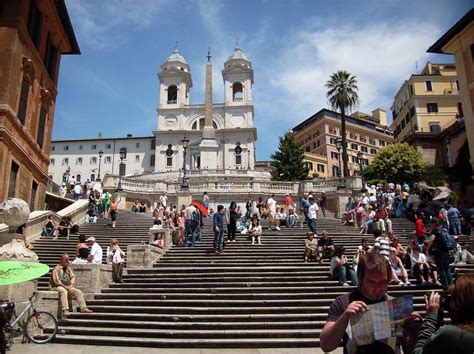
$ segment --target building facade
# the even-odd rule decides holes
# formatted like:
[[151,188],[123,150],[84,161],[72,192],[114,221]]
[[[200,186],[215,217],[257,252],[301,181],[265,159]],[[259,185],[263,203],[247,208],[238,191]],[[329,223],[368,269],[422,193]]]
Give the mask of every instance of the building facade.
[[[327,109],[324,108],[292,129],[295,137],[302,147],[305,153],[305,160],[312,163],[312,177],[337,177],[342,166],[342,149],[338,151],[336,145],[337,140],[341,138],[341,118],[339,113]],[[379,149],[393,143],[393,135],[387,127],[386,112],[380,108],[373,111],[371,115],[360,112],[356,112],[346,118],[346,132],[349,170],[351,175],[357,174],[359,170],[358,153],[362,152],[362,158],[365,165],[372,162]],[[320,161],[316,161],[316,156],[320,156]]]
[[48,167],[58,79],[61,56],[67,54],[80,54],[80,52],[64,1],[60,0],[1,0],[0,5],[0,130],[0,175],[0,202],[9,197],[21,198],[28,202],[32,210],[43,209],[48,178]]
[[467,140],[469,147],[472,170],[474,173],[474,9],[472,9],[464,16],[451,28],[434,44],[428,49],[428,53],[453,54],[455,57],[456,66],[458,71],[458,75],[460,102],[462,102],[463,118],[465,125]]
[[206,104],[189,104],[192,85],[192,78],[189,65],[176,48],[173,53],[161,66],[161,70],[158,75],[160,88],[157,129],[154,133],[156,137],[156,157],[155,172],[170,171],[180,171],[183,167],[183,147],[182,140],[189,140],[186,157],[186,169],[198,171],[202,169],[218,170],[233,169],[253,169],[255,164],[255,142],[257,138],[257,134],[254,124],[254,110],[252,96],[252,88],[254,81],[252,64],[238,46],[224,64],[222,75],[224,83],[224,103],[212,104],[212,87],[206,90],[206,96],[210,93],[211,97],[205,97],[211,106],[212,126],[208,128],[214,129],[212,143],[216,155],[206,153],[210,148],[202,144],[205,122]]
[[433,64],[429,61],[420,74],[412,75],[401,87],[394,98],[394,102],[391,108],[393,119],[391,126],[396,142],[407,142],[416,147],[426,162],[441,167],[445,165],[445,154],[439,151],[437,135],[463,117],[463,107],[459,94],[459,82],[455,64]]
[[[136,175],[155,172],[155,136],[141,137],[133,137],[130,134],[123,138],[105,138],[77,140],[61,140],[53,141],[51,147],[50,163],[48,177],[57,184],[68,181],[71,176],[78,182],[95,181],[107,174],[118,175]],[[127,153],[121,168],[120,149],[126,148]]]

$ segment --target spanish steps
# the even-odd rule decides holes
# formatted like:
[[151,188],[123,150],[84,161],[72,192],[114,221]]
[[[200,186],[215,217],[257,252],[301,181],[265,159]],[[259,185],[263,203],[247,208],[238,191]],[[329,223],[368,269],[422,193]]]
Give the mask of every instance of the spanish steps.
[[[211,220],[207,219],[203,239],[193,248],[173,247],[150,269],[129,269],[124,276],[124,282],[104,288],[87,303],[94,313],[86,314],[74,312],[69,318],[60,320],[60,332],[55,341],[61,343],[137,346],[172,348],[227,348],[318,347],[320,332],[325,322],[330,303],[337,297],[352,288],[341,286],[329,276],[329,260],[324,260],[323,264],[303,262],[303,250],[306,228],[283,228],[279,231],[263,230],[262,245],[251,245],[247,235],[238,235],[235,242],[226,242],[224,254],[214,255],[212,248]],[[129,244],[148,241],[148,229],[153,222],[150,216],[120,211],[116,229],[107,226],[108,220],[101,219],[97,224],[81,225],[81,233],[94,237],[104,250],[112,237],[117,238],[123,250]],[[342,225],[333,216],[318,220],[318,229],[328,231],[335,244],[346,246],[348,259],[351,259],[362,237],[353,226]],[[70,240],[41,239],[33,244],[40,260],[52,266],[57,264],[62,253],[74,254],[77,237],[72,235]],[[391,296],[413,295],[415,310],[424,313],[424,296],[428,288],[417,285],[405,287],[391,285],[388,290]],[[406,219],[396,219],[392,222],[395,233],[405,243],[415,226]],[[40,280],[39,289],[46,289],[49,275]],[[462,266],[462,271],[469,271],[469,266]]]

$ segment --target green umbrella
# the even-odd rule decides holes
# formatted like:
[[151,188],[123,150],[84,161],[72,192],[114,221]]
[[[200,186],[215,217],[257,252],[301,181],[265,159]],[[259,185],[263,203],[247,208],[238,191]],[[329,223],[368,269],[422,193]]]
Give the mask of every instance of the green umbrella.
[[49,272],[50,269],[48,265],[37,262],[13,261],[0,261],[0,285],[8,285],[15,284],[35,279]]

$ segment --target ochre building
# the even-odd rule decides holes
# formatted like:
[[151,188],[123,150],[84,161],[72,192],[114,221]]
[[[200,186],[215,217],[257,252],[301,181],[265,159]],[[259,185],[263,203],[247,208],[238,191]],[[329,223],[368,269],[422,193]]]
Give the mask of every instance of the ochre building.
[[31,209],[43,209],[48,179],[49,157],[61,54],[81,54],[79,49],[65,4],[63,0],[1,0],[0,5],[0,173],[0,203],[8,197],[22,198],[30,204]]

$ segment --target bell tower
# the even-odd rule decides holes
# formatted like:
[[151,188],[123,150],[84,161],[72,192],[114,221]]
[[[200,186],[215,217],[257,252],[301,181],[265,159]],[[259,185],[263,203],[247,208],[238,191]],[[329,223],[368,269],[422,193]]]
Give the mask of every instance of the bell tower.
[[238,41],[233,53],[224,64],[224,70],[222,70],[222,75],[223,77],[225,90],[224,94],[225,106],[233,106],[252,105],[252,86],[254,81],[252,65],[248,58],[241,50]]
[[161,66],[161,70],[158,76],[160,83],[160,93],[159,108],[181,108],[189,104],[189,91],[192,86],[192,79],[189,65],[181,55],[177,46],[171,55]]

